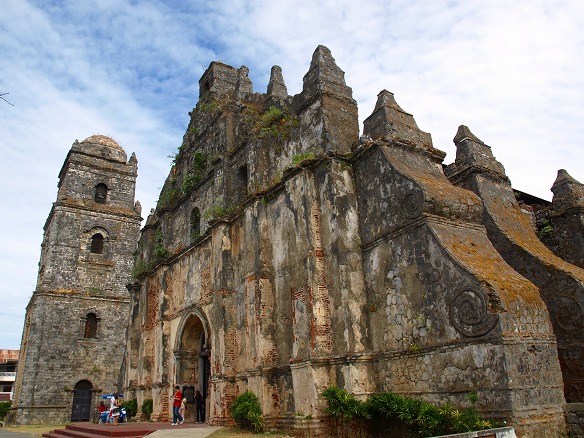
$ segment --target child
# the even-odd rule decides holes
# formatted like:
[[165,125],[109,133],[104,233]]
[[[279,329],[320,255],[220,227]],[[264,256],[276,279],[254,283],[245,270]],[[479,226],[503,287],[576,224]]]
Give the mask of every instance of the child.
[[185,412],[187,408],[186,403],[187,405],[187,399],[185,398],[183,398],[179,410],[179,415],[184,419],[181,421],[181,425],[183,420],[184,421],[185,416]]

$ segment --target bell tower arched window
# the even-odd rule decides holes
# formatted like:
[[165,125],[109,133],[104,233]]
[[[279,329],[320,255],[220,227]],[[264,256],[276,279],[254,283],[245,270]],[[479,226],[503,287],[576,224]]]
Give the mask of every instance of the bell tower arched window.
[[92,236],[91,243],[90,252],[94,254],[102,254],[103,252],[103,245],[104,239],[102,235],[98,233],[97,233]]
[[84,338],[97,338],[97,329],[98,319],[96,314],[94,313],[87,313],[85,321]]
[[95,194],[94,199],[96,203],[105,204],[107,199],[107,193],[108,189],[107,185],[103,183],[100,183],[96,185],[95,190]]

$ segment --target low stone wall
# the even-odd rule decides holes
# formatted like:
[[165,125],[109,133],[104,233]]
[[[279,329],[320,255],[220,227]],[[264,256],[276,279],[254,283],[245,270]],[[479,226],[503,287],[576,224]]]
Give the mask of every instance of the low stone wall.
[[566,418],[567,427],[571,437],[576,438],[584,438],[584,403],[567,403],[565,408]]
[[490,438],[517,438],[513,427],[503,427],[505,428],[500,428],[484,430],[480,431],[469,432],[457,434],[446,435],[439,437],[431,437],[434,438],[473,438],[477,437]]

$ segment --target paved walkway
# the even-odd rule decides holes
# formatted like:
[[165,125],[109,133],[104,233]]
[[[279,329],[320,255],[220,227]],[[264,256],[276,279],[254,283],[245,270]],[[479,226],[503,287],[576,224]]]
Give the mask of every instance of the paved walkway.
[[[207,424],[201,424],[187,423],[177,426],[173,426],[169,423],[133,423],[121,424],[118,429],[111,426],[101,425],[90,423],[81,423],[76,426],[81,426],[86,434],[91,434],[94,430],[98,436],[108,437],[98,432],[113,431],[118,434],[125,432],[130,433],[134,429],[140,429],[143,435],[147,433],[148,438],[206,438],[215,431],[221,429],[221,427],[211,426]],[[0,427],[0,438],[39,438],[38,435],[11,430]],[[148,429],[153,431],[148,433]]]
[[218,427],[206,425],[195,428],[182,428],[180,425],[169,429],[158,430],[149,434],[148,437],[157,438],[203,438],[207,437],[217,430],[221,429],[221,427]]
[[15,432],[4,429],[6,428],[0,427],[0,438],[38,438],[38,436],[35,436],[31,434],[25,433]]

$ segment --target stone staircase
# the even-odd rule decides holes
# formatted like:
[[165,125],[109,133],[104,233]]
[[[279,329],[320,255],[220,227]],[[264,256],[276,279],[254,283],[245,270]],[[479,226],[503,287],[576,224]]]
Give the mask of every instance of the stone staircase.
[[[63,429],[58,429],[43,434],[43,437],[50,438],[141,438],[157,430],[168,429],[172,427],[170,423],[152,423],[141,422],[137,423],[126,423],[115,426],[109,424],[81,423],[73,423],[68,425]],[[201,427],[201,425],[190,423],[185,423],[179,428],[192,428]]]

